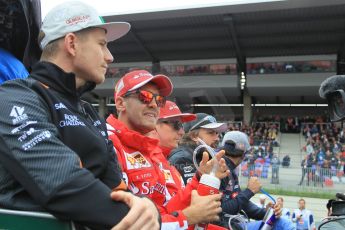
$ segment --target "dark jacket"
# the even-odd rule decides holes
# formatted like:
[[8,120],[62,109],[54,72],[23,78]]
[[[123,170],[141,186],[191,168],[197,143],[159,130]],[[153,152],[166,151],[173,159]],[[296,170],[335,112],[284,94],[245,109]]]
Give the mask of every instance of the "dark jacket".
[[223,216],[221,218],[222,222],[227,223],[227,220],[224,215],[227,214],[234,215],[239,214],[242,209],[247,215],[250,218],[258,220],[262,220],[266,212],[264,208],[260,208],[249,200],[255,195],[252,191],[247,188],[242,191],[239,185],[238,177],[235,172],[236,167],[230,159],[224,158],[228,167],[230,171],[230,175],[227,177],[221,180],[221,185],[219,190],[223,192],[222,203]]
[[121,181],[121,174],[112,143],[108,138],[104,120],[101,119],[91,105],[81,100],[80,96],[83,92],[93,89],[96,84],[89,83],[82,89],[76,90],[74,74],[64,72],[56,65],[46,62],[41,62],[35,65],[29,78],[5,82],[0,88],[0,207],[10,209],[36,211],[46,211],[61,219],[72,220],[94,229],[109,229],[123,218],[129,210],[128,206],[123,203],[112,201],[110,197],[111,190],[119,185]]
[[197,171],[195,166],[193,162],[193,153],[194,149],[198,146],[183,144],[185,145],[179,145],[179,147],[171,151],[171,152],[168,159],[171,164],[174,165],[181,175],[183,179],[185,184],[192,179],[196,172]]

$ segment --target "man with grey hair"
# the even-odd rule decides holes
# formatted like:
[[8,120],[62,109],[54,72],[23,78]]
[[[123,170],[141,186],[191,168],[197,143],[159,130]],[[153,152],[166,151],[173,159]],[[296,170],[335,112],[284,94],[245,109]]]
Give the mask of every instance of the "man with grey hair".
[[111,192],[117,190],[126,190],[112,144],[108,139],[105,123],[90,104],[81,100],[80,96],[104,81],[107,68],[114,59],[107,47],[107,42],[120,38],[130,30],[130,24],[122,22],[105,23],[94,8],[81,2],[73,1],[60,4],[51,10],[44,19],[40,32],[39,43],[43,51],[40,62],[36,64],[28,78],[5,82],[0,88],[1,104],[0,127],[0,206],[5,209],[48,212],[60,219],[74,221],[79,229],[109,229],[116,225],[115,229],[159,229],[159,214],[153,203],[146,198],[139,198],[126,191]]

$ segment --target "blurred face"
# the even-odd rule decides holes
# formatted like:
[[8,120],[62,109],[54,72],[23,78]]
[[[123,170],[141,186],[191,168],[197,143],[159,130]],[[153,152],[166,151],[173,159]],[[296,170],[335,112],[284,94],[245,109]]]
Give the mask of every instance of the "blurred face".
[[204,141],[205,143],[213,148],[216,148],[218,144],[219,140],[219,136],[218,132],[215,131],[211,129],[208,129],[200,128],[199,132],[198,137]]
[[108,64],[113,62],[113,57],[107,47],[107,43],[105,30],[100,28],[95,28],[91,29],[86,29],[88,30],[77,33],[77,38],[74,40],[75,44],[75,56],[73,60],[73,71],[76,75],[76,77],[81,83],[80,85],[88,81],[95,82],[97,85],[103,82],[105,78],[105,74],[108,68]]
[[304,200],[300,200],[299,203],[299,209],[301,210],[305,209],[305,201]]
[[160,145],[171,149],[177,148],[178,144],[182,137],[184,133],[180,119],[166,119],[168,120],[159,121],[156,127],[160,142]]
[[[154,99],[148,104],[143,103],[139,99],[138,94],[132,94],[124,98],[120,96],[116,101],[116,105],[119,111],[119,119],[126,124],[129,129],[134,130],[140,133],[145,134],[155,129],[159,115],[159,107]],[[142,90],[148,91],[155,94],[159,94],[158,88],[155,84],[148,83],[139,89]]]
[[280,198],[279,198],[276,200],[278,204],[280,204],[281,207],[283,207],[283,200]]

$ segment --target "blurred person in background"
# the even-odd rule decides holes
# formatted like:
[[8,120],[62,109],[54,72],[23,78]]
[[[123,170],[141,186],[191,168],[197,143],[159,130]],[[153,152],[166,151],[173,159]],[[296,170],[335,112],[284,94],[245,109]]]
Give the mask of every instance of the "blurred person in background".
[[283,197],[278,197],[276,200],[277,203],[279,203],[282,209],[282,217],[286,218],[290,220],[291,219],[291,215],[290,210],[284,207],[284,201]]
[[259,196],[259,202],[255,204],[260,208],[264,208],[267,206],[265,204],[266,200],[266,196],[262,194]]
[[316,230],[314,219],[314,217],[311,211],[307,209],[306,208],[306,203],[304,199],[302,197],[298,202],[298,204],[299,208],[294,210],[293,214],[292,215],[292,220],[296,225],[296,229],[299,230]]
[[0,84],[8,80],[10,80],[18,78],[26,78],[29,74],[24,65],[15,57],[10,53],[4,49],[0,48]]
[[19,0],[14,0],[8,1],[0,0],[0,12],[1,16],[0,25],[1,30],[0,39],[0,84],[8,80],[27,77],[29,74],[27,70],[31,70],[33,64],[35,64],[39,59],[41,52],[37,42],[38,33],[41,22],[41,7],[40,0],[33,0],[29,1]]

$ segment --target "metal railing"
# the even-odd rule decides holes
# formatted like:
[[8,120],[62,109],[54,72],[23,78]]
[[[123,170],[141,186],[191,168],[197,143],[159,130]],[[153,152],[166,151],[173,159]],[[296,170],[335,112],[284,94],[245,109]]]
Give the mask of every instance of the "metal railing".
[[308,167],[304,168],[299,167],[299,168],[282,167],[281,165],[272,165],[266,162],[264,163],[257,163],[251,164],[243,163],[238,167],[239,173],[239,178],[242,185],[247,183],[249,177],[254,176],[259,177],[262,184],[266,187],[287,189],[290,190],[299,190],[308,188],[308,190],[318,191],[333,190],[337,191],[345,186],[345,178],[342,166],[340,167],[323,168],[319,166]]

